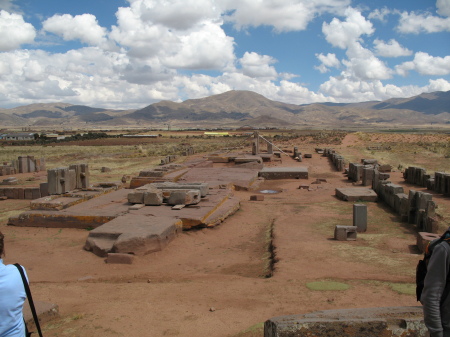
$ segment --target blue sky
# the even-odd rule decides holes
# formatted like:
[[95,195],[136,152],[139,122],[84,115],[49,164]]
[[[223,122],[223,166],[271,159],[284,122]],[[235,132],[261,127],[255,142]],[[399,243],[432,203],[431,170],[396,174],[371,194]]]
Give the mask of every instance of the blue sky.
[[450,91],[450,0],[424,1],[420,0],[374,1],[348,0],[89,0],[68,1],[54,0],[0,0],[0,107],[6,108],[35,103],[63,102],[109,108],[140,108],[161,100],[179,101],[204,97],[232,90],[252,90],[274,100],[297,104],[320,102],[354,102],[412,96],[425,92]]

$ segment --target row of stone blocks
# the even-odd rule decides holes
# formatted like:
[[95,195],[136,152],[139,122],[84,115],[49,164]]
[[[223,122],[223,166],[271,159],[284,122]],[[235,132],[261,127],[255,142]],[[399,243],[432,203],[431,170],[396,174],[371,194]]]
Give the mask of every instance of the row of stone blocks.
[[45,170],[45,158],[34,158],[34,156],[19,156],[17,160],[12,160],[10,164],[4,163],[0,168],[0,176],[6,175],[10,175],[20,173],[28,173],[37,172]]
[[358,182],[361,181],[363,186],[371,186],[374,180],[375,170],[379,172],[382,180],[388,179],[390,175],[386,173],[391,171],[391,165],[381,165],[377,163],[377,160],[373,159],[362,159],[361,163],[350,163],[348,170],[348,179],[354,182]]
[[177,156],[175,155],[169,155],[165,157],[166,158],[161,159],[161,161],[160,165],[166,165],[176,160],[177,158]]
[[0,197],[5,197],[8,199],[25,199],[30,200],[37,199],[43,197],[48,196],[48,183],[41,183],[39,187],[18,187],[0,188]]
[[432,199],[432,195],[429,193],[418,191],[410,190],[408,195],[404,193],[403,187],[399,185],[393,184],[385,180],[380,180],[374,188],[375,191],[380,199],[384,201],[396,214],[400,215],[402,221],[406,221],[411,224],[415,224],[418,230],[432,233],[436,233],[438,230],[438,223],[435,212],[436,206],[435,202]]
[[425,187],[429,190],[432,190],[438,193],[442,194],[446,196],[450,196],[450,173],[440,172],[435,172],[434,175],[427,174],[425,168],[415,167],[408,167],[403,174],[404,178],[408,183]]
[[201,198],[206,196],[209,188],[207,183],[178,183],[166,182],[164,183],[151,183],[135,189],[134,191],[128,194],[128,202],[134,204],[143,204],[147,206],[158,206],[164,203],[171,205],[191,205],[200,203]]
[[346,162],[343,156],[339,155],[334,149],[326,148],[324,149],[316,149],[317,152],[322,154],[324,157],[328,157],[331,161],[334,166],[335,166],[336,170],[340,172],[344,171],[346,163]]
[[67,167],[52,169],[47,170],[48,176],[48,191],[50,195],[59,194],[63,194],[76,189],[84,189],[89,187],[89,169],[88,164],[74,164]]

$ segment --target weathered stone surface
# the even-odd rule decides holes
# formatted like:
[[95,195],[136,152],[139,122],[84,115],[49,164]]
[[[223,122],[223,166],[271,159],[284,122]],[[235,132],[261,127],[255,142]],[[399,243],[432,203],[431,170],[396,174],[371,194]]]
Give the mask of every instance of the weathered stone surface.
[[143,197],[143,204],[147,206],[158,206],[162,204],[163,202],[163,192],[157,189],[153,189],[148,191],[144,192]]
[[357,227],[357,232],[363,232],[367,231],[367,205],[365,204],[354,204],[353,207],[353,226]]
[[200,192],[199,190],[170,190],[170,195],[168,199],[167,200],[167,204],[170,205],[188,205],[197,204],[199,203],[201,199]]
[[417,237],[417,241],[416,243],[419,250],[422,254],[425,250],[425,249],[429,242],[433,241],[434,239],[438,239],[441,235],[433,233],[423,232],[418,232]]
[[100,256],[105,256],[109,253],[122,253],[127,254],[142,255],[161,250],[181,231],[182,225],[181,221],[170,217],[149,217],[144,215],[132,214],[126,216],[122,216],[115,219],[102,226],[90,231],[88,238],[85,245],[85,249],[91,251]]
[[392,337],[396,336],[425,337],[427,330],[423,322],[423,314],[422,307],[385,307],[381,308],[365,308],[319,311],[302,315],[296,315],[275,317],[270,319],[265,322],[264,331],[264,337],[352,337],[356,336],[361,337]]
[[355,187],[357,188],[336,188],[335,193],[336,197],[342,200],[347,201],[370,201],[375,202],[377,199],[377,195],[372,189]]
[[334,235],[334,239],[340,241],[352,241],[356,240],[357,236],[357,227],[355,226],[346,226],[336,225],[335,228]]
[[268,180],[281,179],[308,179],[308,167],[271,167],[269,168],[264,168],[259,172],[259,176],[263,178]]
[[118,253],[108,253],[107,256],[107,258],[105,262],[109,264],[132,264],[134,260],[134,255],[130,254]]

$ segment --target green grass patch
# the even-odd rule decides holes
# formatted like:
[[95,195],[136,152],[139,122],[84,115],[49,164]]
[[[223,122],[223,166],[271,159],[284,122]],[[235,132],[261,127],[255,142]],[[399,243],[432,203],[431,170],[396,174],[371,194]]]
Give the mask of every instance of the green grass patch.
[[310,282],[306,284],[306,287],[311,290],[318,291],[342,291],[346,290],[350,288],[350,285],[344,283],[332,281],[318,281],[314,282]]
[[389,283],[390,288],[394,291],[400,294],[411,295],[416,295],[416,284],[408,283]]

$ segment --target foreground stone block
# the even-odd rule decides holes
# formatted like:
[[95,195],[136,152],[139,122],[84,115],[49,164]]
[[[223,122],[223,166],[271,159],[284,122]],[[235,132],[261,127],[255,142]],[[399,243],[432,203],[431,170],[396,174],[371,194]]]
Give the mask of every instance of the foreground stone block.
[[425,249],[429,242],[433,241],[433,240],[437,239],[441,236],[440,234],[436,234],[425,232],[419,232],[417,235],[417,246],[420,252],[423,253],[424,253]]
[[355,226],[344,226],[336,225],[334,235],[335,240],[342,241],[355,241],[357,237],[357,227]]
[[357,228],[357,232],[363,232],[367,231],[367,205],[363,204],[354,204],[353,207],[353,226]]
[[144,255],[153,252],[162,250],[182,229],[182,221],[169,217],[151,217],[137,214],[129,215],[118,217],[102,226],[90,231],[84,249],[92,252],[100,257],[104,257],[111,253],[116,253],[140,255]]
[[425,337],[427,330],[423,322],[423,316],[422,307],[400,307],[366,308],[350,309],[319,311],[307,314],[275,317],[270,319],[265,322],[264,331],[264,337],[377,337],[392,337],[396,336]]

